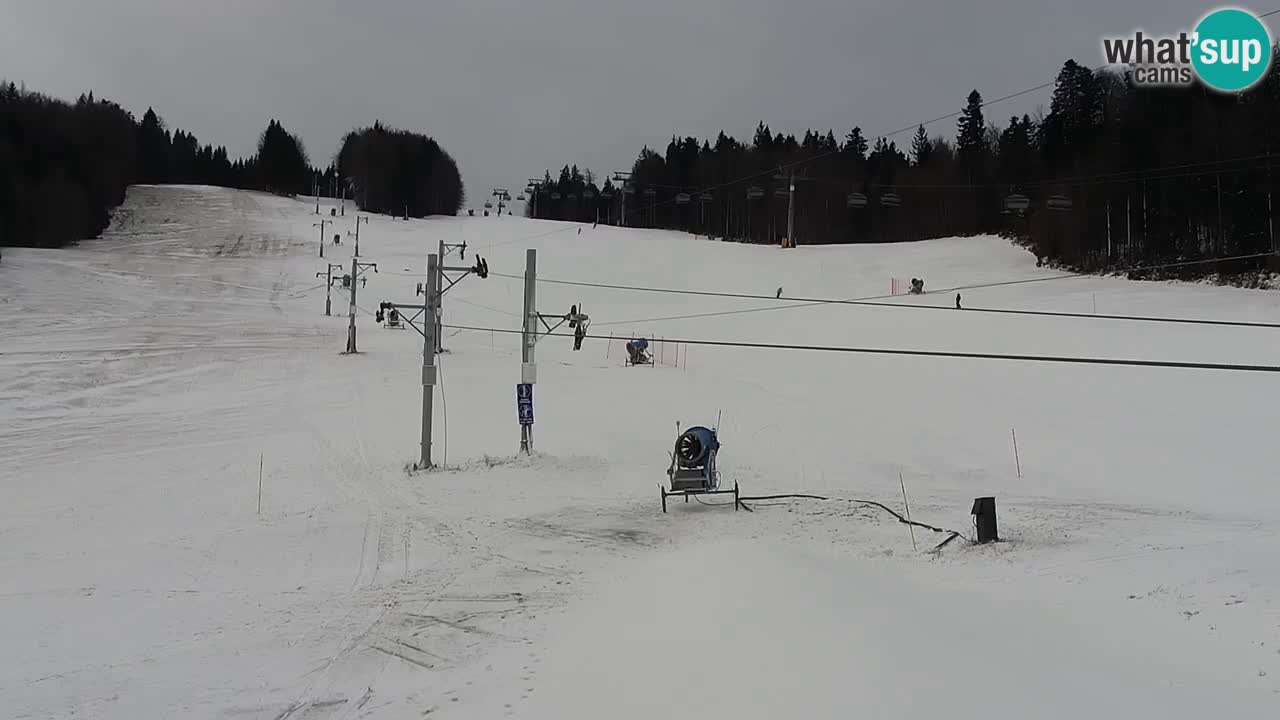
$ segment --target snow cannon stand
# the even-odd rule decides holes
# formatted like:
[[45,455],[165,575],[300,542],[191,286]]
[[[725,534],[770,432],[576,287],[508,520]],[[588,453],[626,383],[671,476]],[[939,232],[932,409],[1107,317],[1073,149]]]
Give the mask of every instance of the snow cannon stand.
[[731,489],[720,489],[720,473],[715,465],[720,445],[716,430],[700,426],[693,426],[678,435],[671,457],[671,463],[667,471],[670,489],[660,486],[663,512],[667,512],[667,497],[684,496],[686,504],[690,496],[703,495],[730,494],[734,496],[734,510],[738,508],[738,487],[736,481]]
[[688,343],[656,337],[648,338],[639,338],[634,335],[610,335],[605,356],[607,360],[621,354],[625,367],[641,367],[686,369],[688,360]]
[[375,316],[376,321],[383,324],[384,329],[397,329],[402,330],[406,328],[402,322],[399,310],[392,303],[386,302],[382,302]]
[[624,366],[655,365],[653,356],[648,351],[648,346],[647,339],[640,343],[633,341],[627,342],[625,347],[626,355],[624,359]]

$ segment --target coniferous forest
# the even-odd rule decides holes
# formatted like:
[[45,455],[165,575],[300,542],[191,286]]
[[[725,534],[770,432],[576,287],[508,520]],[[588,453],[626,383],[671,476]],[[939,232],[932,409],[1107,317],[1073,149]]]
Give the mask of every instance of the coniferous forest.
[[464,202],[464,189],[455,161],[434,139],[418,134],[387,128],[376,122],[374,126],[351,132],[345,137],[339,153],[337,166],[342,177],[350,178],[357,189],[360,206],[367,211],[391,214],[407,214],[416,217],[440,214],[454,215]]
[[[988,233],[1005,235],[1027,245],[1043,262],[1089,272],[1274,253],[1280,234],[1280,112],[1280,63],[1274,64],[1263,82],[1242,94],[1226,95],[1202,88],[1133,87],[1122,74],[1095,71],[1069,60],[1057,75],[1050,107],[1031,116],[998,117],[977,91],[969,93],[956,121],[954,138],[928,134],[922,125],[900,147],[896,139],[866,137],[858,126],[845,133],[806,131],[802,138],[776,133],[762,122],[748,142],[721,134],[713,140],[673,137],[663,153],[644,147],[620,185],[614,176],[599,184],[576,168],[565,167],[555,179],[548,172],[526,205],[526,214],[543,218],[620,223],[636,227],[676,229],[734,241],[779,244],[786,235],[790,173],[795,172],[794,241],[799,244],[893,242]],[[1182,267],[1162,275],[1255,275],[1273,258],[1252,258]]]
[[[86,94],[69,103],[20,88],[13,83],[0,83],[0,246],[58,247],[96,236],[108,226],[112,210],[123,201],[127,187],[133,184],[203,184],[262,191],[291,196],[316,193],[330,198],[345,194],[366,211],[404,213],[419,217],[429,214],[455,214],[462,205],[465,193],[455,162],[436,142],[422,135],[382,131],[349,135],[336,161],[323,169],[312,167],[302,142],[272,118],[251,158],[232,160],[225,148],[201,143],[193,134],[179,129],[170,130],[154,110],[148,109],[139,121],[117,104]],[[349,155],[353,137],[366,138]]]
[[[1280,241],[1276,227],[1280,145],[1280,64],[1274,64],[1265,80],[1247,92],[1228,96],[1202,88],[1134,88],[1123,74],[1096,72],[1069,60],[1058,74],[1049,108],[1035,116],[996,117],[976,90],[966,96],[951,138],[916,127],[913,138],[870,138],[856,126],[839,137],[831,130],[786,136],[761,123],[748,143],[721,133],[713,140],[673,137],[663,153],[643,147],[622,184],[566,165],[554,179],[548,172],[525,209],[530,216],[682,230],[737,241],[778,244],[787,235],[788,185],[795,172],[794,240],[800,244],[904,241],[995,232],[1023,242],[1047,263],[1082,270],[1118,269],[1272,253]],[[101,233],[130,183],[207,184],[287,194],[347,195],[366,211],[410,215],[455,214],[466,196],[455,161],[434,139],[376,124],[348,134],[328,168],[313,168],[301,142],[274,119],[267,124],[254,157],[231,160],[225,148],[206,144],[181,129],[170,130],[151,108],[138,120],[116,104],[86,94],[71,104],[7,84],[0,86],[0,245],[60,246]],[[1187,273],[1246,274],[1266,267],[1266,257],[1188,267]]]

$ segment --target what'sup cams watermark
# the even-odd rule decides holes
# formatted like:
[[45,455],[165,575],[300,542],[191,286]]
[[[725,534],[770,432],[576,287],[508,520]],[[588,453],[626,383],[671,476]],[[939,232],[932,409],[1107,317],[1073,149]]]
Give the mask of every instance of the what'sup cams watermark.
[[1247,90],[1263,79],[1273,62],[1273,45],[1269,30],[1258,16],[1247,10],[1232,7],[1216,9],[1204,15],[1190,32],[1184,31],[1172,36],[1149,35],[1140,30],[1128,36],[1103,37],[1102,42],[1104,58],[1107,64],[1129,66],[1131,81],[1135,86],[1190,86],[1198,79],[1211,89],[1229,93]]

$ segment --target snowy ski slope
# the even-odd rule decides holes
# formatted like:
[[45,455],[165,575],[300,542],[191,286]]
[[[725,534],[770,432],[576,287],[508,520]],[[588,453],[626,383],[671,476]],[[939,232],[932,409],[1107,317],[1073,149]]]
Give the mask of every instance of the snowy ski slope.
[[[625,368],[608,335],[775,343],[1278,364],[1280,330],[956,312],[953,292],[893,299],[911,308],[797,305],[786,298],[886,296],[892,278],[924,277],[928,290],[1056,276],[998,237],[883,246],[772,248],[720,243],[678,234],[489,217],[401,221],[379,216],[361,228],[361,258],[380,267],[358,291],[360,355],[344,356],[347,296],[334,289],[332,318],[324,316],[324,264],[351,262],[351,239],[318,258],[315,204],[211,187],[134,187],[104,238],[59,251],[6,249],[0,288],[0,715],[16,718],[634,718],[1037,717],[1275,718],[1280,711],[1280,447],[1273,428],[1280,378],[1272,374],[689,346],[685,367]],[[943,536],[908,530],[884,513],[842,501],[761,502],[754,513],[678,502],[663,516],[657,498],[676,424],[711,424],[723,412],[721,471],[750,495],[802,492],[902,505],[901,473],[914,519],[971,534],[972,498],[995,494],[1005,543],[928,552]],[[1280,296],[1270,292],[1080,277],[962,291],[965,306],[1262,321],[1280,320]],[[371,314],[381,300],[409,302],[440,239],[487,257],[492,277],[465,279],[445,296],[445,323],[496,331],[446,330],[434,454],[449,468],[425,475],[405,472],[418,455],[421,337],[376,326]],[[593,320],[581,353],[563,336],[539,342],[534,457],[517,457],[518,334],[523,265],[525,248],[537,248],[542,279],[784,296],[755,301],[540,283],[539,310],[559,314],[578,302]],[[352,207],[324,235],[355,229]]]

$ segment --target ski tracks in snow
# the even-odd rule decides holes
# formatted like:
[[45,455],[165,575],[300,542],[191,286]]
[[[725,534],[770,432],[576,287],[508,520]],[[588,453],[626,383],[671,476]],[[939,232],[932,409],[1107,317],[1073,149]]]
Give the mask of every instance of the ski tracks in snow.
[[[325,632],[346,632],[346,636],[316,667],[288,707],[303,709],[343,698],[344,704],[323,706],[335,720],[364,717],[381,712],[470,713],[501,695],[507,710],[533,692],[537,654],[530,651],[544,627],[538,620],[564,606],[589,568],[606,566],[621,556],[650,549],[658,540],[651,527],[636,527],[631,507],[601,513],[599,508],[570,509],[518,517],[475,518],[475,508],[465,508],[465,523],[413,513],[425,504],[415,493],[417,478],[382,474],[368,481],[384,506],[369,509],[361,542],[365,545],[348,600],[352,607],[340,621],[328,623]],[[441,476],[433,478],[432,497],[444,511],[461,509],[461,501],[450,493],[472,494],[463,479],[453,487]],[[425,546],[419,561],[414,541]]]
[[[361,587],[365,574],[365,568],[368,563],[369,538],[372,530],[379,532],[377,519],[378,515],[375,510],[370,509],[364,524],[358,566],[350,588],[351,592]],[[368,583],[372,585],[372,575]]]

